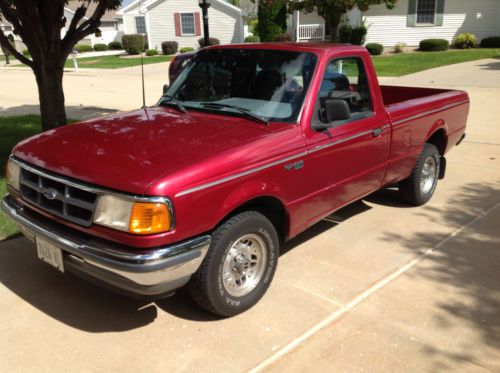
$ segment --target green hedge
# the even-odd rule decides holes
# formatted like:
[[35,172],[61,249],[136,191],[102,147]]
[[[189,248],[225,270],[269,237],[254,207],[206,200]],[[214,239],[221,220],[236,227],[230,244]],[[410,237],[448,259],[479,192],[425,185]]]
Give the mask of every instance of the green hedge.
[[339,39],[341,43],[350,43],[356,45],[362,45],[365,41],[367,33],[367,28],[364,24],[356,25],[358,26],[353,26],[349,24],[343,24],[339,29],[338,33]]
[[154,56],[158,55],[158,51],[155,49],[150,49],[146,50],[145,54],[148,56]]
[[161,45],[162,51],[164,55],[171,55],[176,53],[178,49],[178,43],[174,41],[164,41],[166,42],[162,42]]
[[[209,46],[217,45],[221,44],[220,43],[219,39],[210,37],[209,40]],[[201,48],[205,47],[204,43],[204,39],[203,37],[198,39],[198,44],[199,44]]]
[[111,50],[119,50],[123,49],[123,47],[121,43],[117,41],[113,41],[108,44],[108,49]]
[[123,46],[125,50],[128,54],[137,54],[141,53],[144,49],[144,45],[145,45],[143,36],[138,34],[130,34],[128,35],[123,35],[122,40]]
[[190,47],[184,47],[179,49],[180,53],[183,53],[190,52],[194,51],[194,48]]
[[480,45],[481,48],[500,48],[500,37],[489,37],[482,39]]
[[245,43],[253,43],[260,42],[260,37],[257,35],[250,35],[252,36],[247,36],[244,40]]
[[420,42],[419,46],[419,50],[422,51],[445,51],[449,49],[449,43],[447,40],[443,39],[425,39]]
[[93,48],[94,48],[95,51],[106,51],[108,50],[108,46],[105,44],[95,44]]
[[464,49],[475,48],[477,45],[477,39],[475,35],[471,33],[462,33],[458,35],[457,36],[453,42],[454,46],[459,49]]
[[92,46],[91,45],[83,44],[77,44],[79,45],[75,45],[73,49],[74,50],[78,51],[80,53],[88,52],[92,52],[94,50]]
[[383,45],[382,45],[378,43],[369,43],[365,46],[368,51],[369,51],[370,55],[375,55],[377,56],[382,54],[384,49]]

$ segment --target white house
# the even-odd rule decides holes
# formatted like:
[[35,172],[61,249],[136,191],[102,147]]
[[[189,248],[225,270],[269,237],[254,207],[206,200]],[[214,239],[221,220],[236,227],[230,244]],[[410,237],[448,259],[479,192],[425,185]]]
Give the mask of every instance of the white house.
[[[500,36],[500,0],[398,0],[395,8],[389,11],[384,5],[372,6],[367,12],[361,12],[356,8],[347,14],[348,21],[352,24],[360,24],[363,20],[368,28],[366,42],[376,42],[388,46],[393,46],[398,43],[404,43],[409,46],[417,46],[422,39],[433,38],[439,38],[446,39],[451,43],[456,35],[463,32],[471,32],[480,40],[487,36]],[[321,40],[325,39],[329,33],[325,26],[324,20],[315,13],[307,14],[296,12],[289,19],[288,31],[298,41]]]
[[[142,4],[137,0],[120,10],[117,14],[122,16],[125,34],[147,34],[149,48],[161,50],[161,43],[165,41],[177,41],[180,47],[198,47],[198,40],[202,35],[203,30],[201,11],[197,0],[142,0]],[[222,0],[211,0],[211,6],[208,10],[210,36],[219,39],[221,44],[240,43],[244,41],[244,15],[241,9]]]

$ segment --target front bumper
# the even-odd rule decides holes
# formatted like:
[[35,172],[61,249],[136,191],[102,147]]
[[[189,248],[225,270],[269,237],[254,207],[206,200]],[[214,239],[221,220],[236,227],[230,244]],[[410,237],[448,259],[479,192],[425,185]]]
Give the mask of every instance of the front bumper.
[[206,255],[211,239],[210,235],[204,235],[179,243],[163,247],[145,250],[121,245],[83,234],[52,221],[25,208],[8,195],[2,200],[1,208],[6,214],[19,225],[26,237],[33,241],[38,237],[50,242],[62,250],[64,266],[66,270],[96,282],[126,293],[140,296],[153,297],[164,295],[186,284],[192,275],[198,268]]

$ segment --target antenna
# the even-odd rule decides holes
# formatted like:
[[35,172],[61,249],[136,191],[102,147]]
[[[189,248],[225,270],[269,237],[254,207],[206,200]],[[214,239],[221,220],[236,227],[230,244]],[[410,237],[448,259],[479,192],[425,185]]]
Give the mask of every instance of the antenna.
[[[145,86],[144,71],[144,67],[143,52],[141,49],[140,53],[141,65],[141,72],[142,92],[142,108],[146,108],[145,91]],[[142,0],[139,0],[139,13],[142,14],[141,12],[142,6]]]

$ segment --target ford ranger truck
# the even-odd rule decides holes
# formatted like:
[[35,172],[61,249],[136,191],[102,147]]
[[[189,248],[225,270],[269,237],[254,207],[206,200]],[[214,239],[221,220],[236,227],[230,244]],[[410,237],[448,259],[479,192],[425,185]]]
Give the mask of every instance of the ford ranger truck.
[[469,107],[468,94],[462,91],[439,89],[380,86],[366,48],[357,46],[307,43],[267,43],[208,47],[198,51],[155,106],[70,125],[45,132],[19,143],[13,150],[8,162],[8,195],[3,199],[2,208],[35,244],[39,258],[63,272],[72,272],[126,293],[148,297],[163,297],[186,284],[196,302],[207,310],[221,316],[233,316],[255,305],[269,287],[275,273],[282,244],[342,207],[386,186],[398,185],[401,196],[411,205],[422,205],[431,199],[438,181],[445,176],[445,154],[463,139]]

